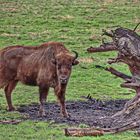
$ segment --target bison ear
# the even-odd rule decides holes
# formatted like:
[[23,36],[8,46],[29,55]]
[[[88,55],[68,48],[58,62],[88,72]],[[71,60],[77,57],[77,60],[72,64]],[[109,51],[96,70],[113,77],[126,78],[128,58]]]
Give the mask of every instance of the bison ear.
[[51,59],[52,64],[56,65],[56,60],[55,59]]
[[80,63],[79,62],[78,60],[74,60],[74,63],[73,61],[72,65],[76,65]]

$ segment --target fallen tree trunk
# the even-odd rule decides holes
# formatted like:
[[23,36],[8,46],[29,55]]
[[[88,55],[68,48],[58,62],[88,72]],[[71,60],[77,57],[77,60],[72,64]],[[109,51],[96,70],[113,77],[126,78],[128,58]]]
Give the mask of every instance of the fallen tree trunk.
[[66,128],[64,134],[65,132],[65,136],[79,136],[77,137],[84,136],[99,136],[104,135],[104,131],[98,129],[90,128],[81,128],[83,129],[77,128]]
[[74,137],[78,136],[76,137],[89,136],[100,136],[108,134],[113,134],[123,132],[127,130],[132,130],[138,128],[139,128],[140,123],[139,121],[137,122],[132,122],[128,124],[123,125],[125,126],[107,129],[103,128],[96,129],[98,128],[67,128],[64,130],[65,136],[76,136]]

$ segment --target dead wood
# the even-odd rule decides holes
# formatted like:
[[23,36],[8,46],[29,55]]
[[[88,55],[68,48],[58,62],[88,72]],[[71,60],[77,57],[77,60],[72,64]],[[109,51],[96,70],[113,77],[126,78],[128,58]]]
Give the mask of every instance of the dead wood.
[[99,47],[91,47],[86,50],[90,53],[103,52],[111,51],[115,51],[116,49],[113,43],[105,43],[103,44]]
[[78,137],[83,136],[100,136],[104,134],[104,131],[100,130],[101,129],[87,128],[81,128],[83,129],[77,128],[67,128],[63,131],[66,131],[64,132],[66,136],[80,136]]
[[126,81],[131,81],[132,77],[127,75],[123,73],[118,71],[111,67],[107,68],[97,65],[94,67],[99,68],[101,68],[107,71],[109,71],[109,72],[117,77],[121,78]]
[[110,64],[115,63],[122,62],[128,65],[130,71],[132,75],[133,76],[129,76],[118,71],[111,67],[109,68],[105,68],[101,66],[97,67],[100,68],[104,69],[108,71],[112,74],[125,80],[125,82],[121,84],[121,87],[130,88],[135,90],[136,92],[136,96],[125,104],[123,109],[115,114],[111,116],[107,116],[103,118],[99,118],[98,123],[103,124],[100,126],[104,126],[103,128],[99,128],[99,129],[92,127],[94,128],[74,129],[70,129],[72,128],[65,129],[65,135],[70,136],[99,136],[107,134],[112,134],[122,132],[128,130],[137,130],[139,136],[140,132],[140,37],[135,31],[138,26],[140,23],[132,30],[125,28],[120,27],[115,30],[110,30],[112,31],[108,32],[104,29],[103,34],[112,38],[113,42],[104,44],[97,48],[90,48],[86,51],[91,52],[99,52],[117,50],[118,54],[116,58],[111,59],[108,63]]
[[122,73],[118,71],[111,67],[110,68],[106,68],[107,71],[112,72],[110,73],[125,80],[125,81],[129,81],[133,78],[132,77]]
[[110,129],[100,128],[96,129],[98,128],[67,128],[64,130],[65,136],[76,136],[80,137],[85,136],[100,136],[108,134],[113,134],[123,132],[127,130],[132,130],[138,128],[139,128],[140,123],[139,121],[137,122],[131,122],[128,124],[126,124],[121,127],[109,128]]

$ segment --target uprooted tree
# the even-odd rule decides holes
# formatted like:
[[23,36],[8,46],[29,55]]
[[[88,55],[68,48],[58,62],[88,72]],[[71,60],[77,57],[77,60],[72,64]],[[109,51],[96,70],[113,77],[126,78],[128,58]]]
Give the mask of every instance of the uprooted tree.
[[[123,79],[125,82],[121,84],[121,87],[129,88],[133,89],[137,92],[136,93],[135,97],[126,103],[123,109],[112,116],[103,118],[100,118],[100,123],[104,124],[105,128],[91,128],[79,129],[77,128],[73,129],[71,128],[65,129],[65,135],[70,136],[93,136],[116,133],[134,129],[137,130],[138,134],[140,134],[140,37],[135,31],[138,26],[140,23],[134,28],[136,29],[132,30],[125,28],[120,27],[116,29],[109,32],[108,32],[104,30],[102,34],[112,38],[112,42],[108,43],[103,42],[101,46],[97,48],[93,48],[93,47],[86,49],[90,53],[100,52],[111,51],[118,51],[118,54],[116,58],[110,58],[108,62],[109,64],[121,62],[127,64],[132,75],[133,76],[129,76],[118,71],[111,67],[107,68],[101,67],[108,71],[112,74]],[[98,66],[96,67],[100,67],[102,66]]]

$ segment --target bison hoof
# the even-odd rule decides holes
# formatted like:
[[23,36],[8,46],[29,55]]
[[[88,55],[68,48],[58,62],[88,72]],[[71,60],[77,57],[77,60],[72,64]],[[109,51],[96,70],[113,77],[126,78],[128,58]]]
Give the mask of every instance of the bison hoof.
[[68,113],[66,113],[61,115],[65,118],[70,118],[72,116]]
[[9,109],[8,107],[8,111],[15,111],[15,108],[14,107],[10,107]]
[[36,116],[41,117],[45,117],[46,116],[46,112],[45,111],[41,112],[43,111],[38,111],[38,115]]

